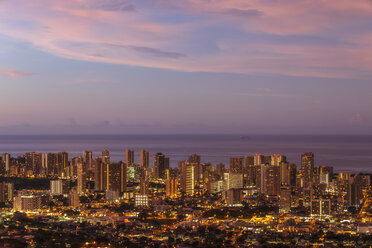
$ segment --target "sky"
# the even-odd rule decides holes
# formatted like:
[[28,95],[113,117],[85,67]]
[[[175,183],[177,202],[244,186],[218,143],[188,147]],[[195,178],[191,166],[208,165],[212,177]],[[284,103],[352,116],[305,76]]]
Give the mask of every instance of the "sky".
[[122,134],[145,133],[228,133],[253,134],[372,134],[372,1],[368,0],[195,0],[16,0],[0,0],[0,134],[65,134],[118,133]]

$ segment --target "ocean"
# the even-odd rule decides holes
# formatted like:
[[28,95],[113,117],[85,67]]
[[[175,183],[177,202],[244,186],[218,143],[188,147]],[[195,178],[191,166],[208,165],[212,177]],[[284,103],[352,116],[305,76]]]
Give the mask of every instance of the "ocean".
[[56,152],[65,151],[69,153],[69,158],[82,155],[83,150],[93,150],[93,156],[100,156],[102,149],[109,149],[111,161],[125,160],[125,149],[131,149],[135,151],[135,162],[139,164],[139,152],[141,148],[150,151],[150,167],[152,163],[152,157],[156,152],[161,152],[170,157],[171,167],[176,167],[179,161],[187,159],[188,155],[195,153],[201,155],[202,162],[220,163],[229,164],[229,157],[251,155],[258,153],[269,155],[278,153],[287,156],[287,161],[300,167],[301,152],[313,152],[315,156],[315,165],[333,166],[336,171],[365,172],[372,173],[372,136],[366,135],[0,135],[0,153],[6,152],[16,156],[29,152]]

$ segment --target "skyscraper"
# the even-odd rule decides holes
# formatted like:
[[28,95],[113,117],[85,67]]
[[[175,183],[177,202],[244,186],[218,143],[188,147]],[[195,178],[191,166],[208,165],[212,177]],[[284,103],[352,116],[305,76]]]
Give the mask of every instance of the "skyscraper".
[[102,158],[98,157],[97,156],[94,160],[94,176],[95,190],[98,191],[102,191],[104,190],[103,179],[104,175],[103,170],[103,165]]
[[261,165],[263,162],[263,155],[259,154],[254,154],[254,165]]
[[245,169],[244,180],[245,183],[243,184],[246,186],[256,186],[256,179],[257,169],[256,171],[257,166],[249,164]]
[[239,173],[243,174],[244,170],[244,157],[231,157],[230,160],[230,172],[235,173]]
[[134,151],[132,150],[126,149],[126,164],[128,167],[134,164]]
[[228,173],[224,173],[223,187],[225,191],[231,189],[243,188],[243,175],[242,173],[238,173],[230,172]]
[[0,203],[5,203],[3,202],[11,201],[13,198],[14,187],[13,183],[0,182]]
[[127,178],[127,168],[126,164],[122,162],[114,163],[105,163],[96,158],[95,161],[96,166],[95,171],[95,190],[100,191],[112,190],[120,192],[124,192],[126,190]]
[[225,172],[225,165],[221,163],[220,163],[216,165],[216,169],[217,175],[221,178],[223,178],[223,176]]
[[145,168],[146,169],[150,168],[149,167],[149,152],[145,150],[141,149],[140,152],[140,163],[141,167]]
[[102,152],[102,162],[106,164],[110,163],[110,155],[108,150],[104,149]]
[[10,154],[6,153],[5,153],[3,154],[2,155],[2,161],[4,164],[5,172],[8,173],[10,168]]
[[89,170],[92,170],[93,168],[93,164],[92,151],[88,151],[84,150],[83,153],[83,164],[84,162],[86,166],[85,168]]
[[271,165],[279,166],[282,162],[286,162],[286,157],[279,154],[273,154],[271,157]]
[[195,166],[194,164],[187,161],[183,161],[181,167],[181,191],[187,195],[192,195],[194,194],[195,186]]
[[153,158],[153,170],[154,178],[165,178],[165,170],[168,169],[169,169],[169,157],[165,157],[165,155],[161,153],[157,153]]
[[27,174],[32,175],[38,175],[38,176],[43,174],[43,166],[42,168],[43,160],[43,154],[41,153],[31,152],[25,154],[25,161],[27,172]]
[[203,176],[203,169],[200,164],[201,159],[200,155],[196,154],[193,154],[189,156],[187,161],[192,164],[194,165],[194,178],[195,182],[199,182],[199,180],[201,180]]
[[59,152],[57,155],[57,172],[59,177],[64,176],[65,176],[66,170],[69,164],[68,161],[68,153],[66,152]]
[[200,155],[196,154],[193,154],[188,157],[188,161],[191,163],[196,163],[200,164],[201,160],[201,159]]
[[263,194],[266,194],[267,190],[267,184],[268,186],[267,179],[267,171],[269,166],[264,164],[260,164],[262,165],[257,165],[255,166],[256,170],[256,185],[259,192]]
[[50,194],[53,195],[62,195],[64,192],[64,184],[62,179],[57,179],[59,180],[51,180],[50,183]]
[[72,189],[69,194],[68,200],[69,198],[69,204],[72,208],[76,208],[80,206],[80,198],[78,193],[76,189]]
[[305,152],[307,153],[303,153],[301,157],[301,166],[303,181],[303,187],[306,188],[312,187],[313,181],[314,162],[314,154],[310,152]]
[[83,161],[84,160],[80,158],[77,162],[77,192],[78,194],[82,194],[85,193],[86,189],[86,170]]
[[57,163],[58,157],[57,159],[57,154],[53,153],[47,153],[45,156],[45,163],[47,171],[47,174],[53,176],[58,175],[58,170]]
[[267,185],[267,189],[266,194],[271,195],[279,195],[280,193],[281,182],[280,173],[280,167],[275,165],[274,165],[267,167],[267,177],[266,181]]
[[282,162],[280,165],[280,171],[281,185],[284,186],[295,186],[296,184],[296,165],[294,164],[289,164],[286,162]]
[[178,189],[178,179],[174,178],[168,178],[170,179],[166,179],[166,195],[171,198],[176,197],[177,197]]

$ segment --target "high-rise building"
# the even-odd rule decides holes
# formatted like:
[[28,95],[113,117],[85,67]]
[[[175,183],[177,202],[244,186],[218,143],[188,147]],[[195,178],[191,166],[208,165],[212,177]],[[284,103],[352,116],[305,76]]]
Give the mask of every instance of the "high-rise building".
[[95,169],[95,190],[100,191],[112,190],[120,192],[126,191],[127,179],[127,168],[126,164],[122,162],[116,163],[104,163],[99,159],[95,159],[96,168]]
[[92,170],[93,168],[93,158],[92,151],[90,151],[84,150],[83,153],[83,163],[85,164],[85,168],[88,170]]
[[254,165],[259,165],[263,164],[263,158],[264,156],[260,154],[254,154]]
[[72,208],[76,208],[80,206],[80,197],[77,191],[75,190],[77,189],[72,189],[69,194],[68,201],[69,199],[69,204]]
[[153,158],[153,170],[154,178],[158,179],[159,178],[165,178],[165,170],[168,169],[169,169],[169,157],[165,157],[165,155],[161,153],[157,153]]
[[108,150],[104,149],[102,152],[102,161],[105,165],[106,164],[110,163],[110,155]]
[[270,155],[268,156],[263,156],[262,164],[263,163],[264,164],[270,165],[271,163],[271,156]]
[[221,163],[220,163],[216,165],[216,172],[219,177],[219,178],[223,178],[223,176],[225,172],[225,165]]
[[271,165],[276,166],[280,166],[281,163],[286,162],[286,157],[282,155],[278,154],[273,154],[271,157]]
[[191,163],[195,163],[200,164],[201,160],[201,159],[200,155],[197,154],[193,154],[188,157],[188,161]]
[[165,181],[166,187],[166,193],[167,197],[168,197],[172,198],[177,197],[178,191],[178,179],[174,178],[173,178],[166,179],[166,183]]
[[80,157],[80,159],[77,163],[77,193],[80,194],[80,195],[85,193],[86,189],[86,172],[85,163],[83,163],[83,161]]
[[2,156],[2,161],[4,165],[5,173],[8,174],[10,169],[10,154],[6,153],[3,153]]
[[247,166],[246,166],[245,170],[244,179],[244,185],[249,187],[250,186],[255,186],[257,185],[256,178],[257,171],[256,168],[258,167],[251,164]]
[[187,195],[192,195],[194,194],[195,186],[195,166],[194,164],[187,161],[183,161],[181,167],[181,191]]
[[60,179],[56,180],[51,180],[50,183],[50,194],[53,195],[62,195],[63,193],[63,181]]
[[227,173],[224,173],[223,188],[224,191],[226,191],[230,189],[235,189],[242,188],[243,186],[243,175],[242,173],[238,173],[231,172]]
[[260,192],[262,194],[266,194],[267,190],[267,184],[268,186],[267,177],[267,170],[269,166],[270,165],[262,164],[260,165],[256,165],[256,185],[259,193]]
[[64,173],[65,177],[74,178],[76,177],[77,179],[78,173],[77,168],[79,163],[82,163],[82,158],[80,157],[73,157],[71,160],[70,166],[64,170]]
[[43,162],[43,155],[42,153],[30,152],[25,154],[25,163],[28,176],[29,175],[35,175],[39,176],[43,174],[42,166]]
[[250,166],[254,165],[255,160],[254,156],[245,156],[245,166],[246,168]]
[[223,195],[227,205],[229,206],[233,206],[239,204],[241,204],[242,198],[243,200],[242,189],[237,188],[233,188],[226,191],[225,191]]
[[144,167],[140,166],[142,167],[137,168],[139,169],[140,187],[140,194],[143,195],[148,195],[149,191],[149,181],[148,170]]
[[267,188],[266,194],[270,195],[274,195],[278,196],[280,193],[281,182],[280,173],[280,167],[275,165],[271,165],[273,166],[268,166],[266,172],[267,180],[266,178]]
[[140,152],[140,163],[141,167],[148,169],[149,167],[149,152],[145,150],[141,149]]
[[199,180],[200,178],[201,182],[206,183],[212,179],[214,174],[214,165],[210,163],[204,163],[199,165]]
[[126,149],[126,160],[125,160],[128,167],[133,165],[134,163],[134,151],[132,150]]
[[231,157],[230,160],[230,172],[235,173],[239,173],[243,174],[244,172],[244,157]]
[[25,153],[25,168],[28,174],[28,171],[31,171],[32,173],[33,167],[33,152],[29,152]]
[[43,157],[45,158],[45,162],[44,162],[46,167],[47,173],[48,175],[53,176],[58,176],[57,159],[58,161],[57,154],[53,153],[48,153]]
[[104,163],[102,162],[102,158],[98,157],[97,156],[94,160],[93,165],[94,163],[94,178],[95,190],[98,191],[103,191],[104,189],[104,185],[103,181],[104,177],[104,171],[103,173]]
[[245,162],[244,169],[244,176],[243,174],[244,182],[244,186],[251,186],[255,185],[254,183],[253,176],[255,176],[254,169],[254,156],[245,156],[244,158]]
[[311,215],[318,216],[329,216],[331,213],[331,203],[329,199],[313,199],[311,200],[310,209]]
[[362,176],[358,174],[357,174],[350,178],[349,178],[347,186],[346,196],[347,205],[359,207],[361,203],[363,198],[362,189]]
[[0,203],[5,203],[3,202],[11,201],[13,199],[14,185],[11,183],[0,182]]
[[215,181],[211,181],[208,183],[208,187],[207,189],[210,194],[213,194],[218,193],[224,190],[224,185],[223,180],[213,180]]
[[310,152],[305,152],[307,153],[303,153],[301,157],[301,168],[303,180],[303,186],[304,188],[308,188],[312,187],[313,183],[314,162],[314,154]]
[[281,185],[284,186],[296,186],[296,179],[297,169],[295,164],[289,164],[286,162],[282,162],[280,165],[280,171]]
[[57,155],[57,175],[60,177],[65,177],[66,175],[66,169],[68,168],[69,162],[68,157],[68,153],[66,152],[59,152]]
[[187,161],[192,164],[194,165],[194,179],[196,183],[203,179],[203,169],[200,163],[201,159],[200,155],[196,154],[193,154],[189,156]]
[[280,194],[280,204],[279,202],[280,208],[280,212],[282,212],[286,213],[290,212],[292,199],[292,192],[291,187],[285,186],[283,187],[281,187]]
[[41,208],[41,197],[37,195],[32,195],[26,194],[28,195],[22,195],[24,194],[20,193],[15,197],[13,204],[13,207],[15,211],[27,211],[40,210]]

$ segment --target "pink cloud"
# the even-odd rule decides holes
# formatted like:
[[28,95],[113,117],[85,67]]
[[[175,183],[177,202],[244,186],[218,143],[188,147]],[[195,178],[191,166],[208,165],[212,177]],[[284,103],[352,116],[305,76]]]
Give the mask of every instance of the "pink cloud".
[[[372,32],[361,28],[366,20],[372,21],[372,5],[370,1],[328,0],[282,1],[238,0],[186,0],[182,1],[158,0],[147,2],[148,8],[136,7],[136,2],[129,0],[36,0],[32,1],[20,0],[2,2],[0,10],[0,34],[33,44],[38,49],[62,57],[90,61],[170,69],[174,70],[243,73],[262,73],[325,77],[356,77],[370,75],[372,70],[372,45],[362,37],[372,37]],[[241,35],[229,36],[222,32],[212,40],[204,43],[199,40],[210,27],[228,30],[232,29]],[[297,43],[294,37],[303,35],[337,40],[340,44],[321,42]],[[158,15],[167,15],[167,11],[191,17],[185,21],[179,22],[159,20]],[[277,42],[272,36],[278,39],[288,37],[295,40],[291,42]],[[255,40],[250,38],[256,35],[268,35],[267,39]],[[202,17],[195,21],[191,19],[195,16]]]
[[2,68],[0,68],[0,73],[9,77],[13,78],[17,78],[29,76],[33,75],[35,73],[23,72],[19,71],[10,69]]

